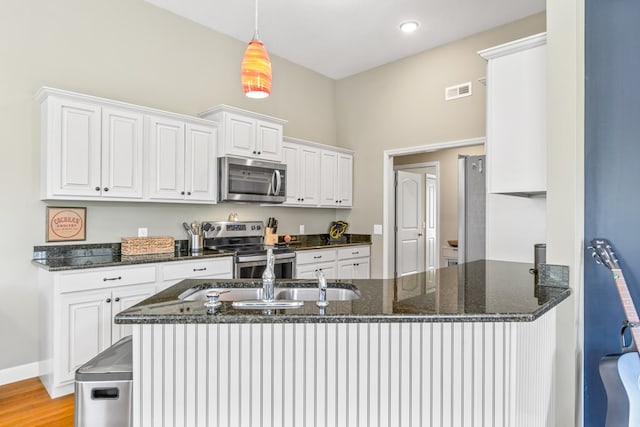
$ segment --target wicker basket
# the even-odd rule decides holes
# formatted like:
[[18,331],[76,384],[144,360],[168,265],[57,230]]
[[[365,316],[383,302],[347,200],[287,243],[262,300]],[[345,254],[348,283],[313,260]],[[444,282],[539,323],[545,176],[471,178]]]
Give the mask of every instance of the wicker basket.
[[174,253],[174,238],[163,236],[161,237],[125,237],[121,239],[121,255],[144,255],[157,254]]

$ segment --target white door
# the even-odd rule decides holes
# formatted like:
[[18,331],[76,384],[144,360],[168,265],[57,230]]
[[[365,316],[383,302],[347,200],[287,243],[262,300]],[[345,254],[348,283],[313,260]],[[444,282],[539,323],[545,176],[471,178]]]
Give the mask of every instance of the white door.
[[256,157],[257,153],[255,145],[256,135],[255,120],[240,115],[232,114],[227,114],[225,121],[225,148],[226,154],[230,154],[248,157]]
[[154,199],[181,200],[185,199],[184,171],[185,157],[185,126],[184,122],[162,117],[150,116],[148,125],[149,181],[149,198]]
[[336,190],[338,201],[338,206],[345,207],[351,207],[352,203],[353,183],[352,185],[353,171],[353,156],[350,154],[340,153],[338,156],[338,175],[337,190]]
[[188,200],[211,201],[212,202],[216,200],[216,158],[217,128],[200,125],[187,124],[185,130],[185,198]]
[[320,177],[321,173],[320,158],[320,150],[311,147],[301,146],[300,149],[300,164],[302,168],[299,175],[299,183],[301,202],[302,204],[315,206],[319,204],[320,194]]
[[423,216],[423,198],[424,192],[423,175],[404,171],[396,171],[396,194],[396,277],[417,273],[425,271]]
[[143,167],[143,114],[132,111],[105,107],[102,110],[102,196],[118,198],[142,198],[143,189],[142,185]]
[[284,142],[282,148],[282,153],[283,161],[287,167],[286,176],[286,200],[284,204],[289,205],[297,205],[301,203],[300,187],[302,183],[299,177],[300,173],[299,172],[300,165],[299,164],[299,147],[295,144]]
[[322,150],[321,155],[321,169],[322,173],[320,193],[320,204],[323,206],[337,206],[338,202],[336,194],[337,166],[338,163],[337,158],[337,152],[325,150]]
[[111,345],[111,289],[103,290],[70,293],[64,294],[60,297],[60,306],[62,312],[60,342],[55,344],[59,346],[61,356],[58,362],[57,371],[61,374],[59,381],[73,381],[75,370],[102,351]]
[[50,104],[51,114],[50,122],[51,126],[49,141],[51,145],[50,150],[51,155],[50,160],[52,167],[49,179],[53,183],[51,190],[54,195],[92,197],[100,197],[101,193],[101,110],[100,106],[88,103],[55,98],[51,98]]
[[259,120],[257,120],[256,129],[256,146],[257,154],[260,159],[275,161],[279,162],[282,161],[282,153],[281,151],[283,134],[282,126]]
[[432,174],[426,174],[426,181],[425,236],[426,266],[427,280],[428,284],[435,280],[435,271],[438,267],[439,261],[439,252],[437,242],[437,217],[438,207],[437,203],[438,199],[437,194],[437,176]]

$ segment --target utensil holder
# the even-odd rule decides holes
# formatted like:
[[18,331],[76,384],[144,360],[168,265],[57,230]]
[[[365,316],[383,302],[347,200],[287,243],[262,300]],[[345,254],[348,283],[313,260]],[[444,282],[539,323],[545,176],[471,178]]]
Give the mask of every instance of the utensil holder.
[[278,242],[278,234],[274,233],[272,228],[265,228],[264,244],[267,245],[276,245]]
[[202,252],[204,248],[203,245],[203,235],[201,234],[194,234],[189,236],[188,246],[189,250],[189,252],[194,253],[198,253]]

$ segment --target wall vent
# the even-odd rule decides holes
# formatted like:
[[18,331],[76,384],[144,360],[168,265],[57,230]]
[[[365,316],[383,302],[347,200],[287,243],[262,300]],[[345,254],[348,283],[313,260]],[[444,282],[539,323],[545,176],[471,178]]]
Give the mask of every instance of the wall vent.
[[465,83],[445,88],[445,100],[449,101],[455,99],[472,95],[472,82],[467,82]]

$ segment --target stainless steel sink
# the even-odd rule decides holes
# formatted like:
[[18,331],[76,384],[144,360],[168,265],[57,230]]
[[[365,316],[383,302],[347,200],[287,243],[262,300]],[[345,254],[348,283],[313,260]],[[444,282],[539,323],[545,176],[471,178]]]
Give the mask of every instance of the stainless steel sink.
[[[227,287],[223,288],[189,289],[178,296],[179,299],[187,301],[207,301],[207,294],[219,293],[218,301],[240,301],[244,302],[249,301],[255,301],[256,305],[262,301],[263,288],[232,288]],[[275,289],[275,302],[284,300],[293,301],[317,301],[319,298],[319,291],[317,287],[306,286],[304,287],[284,287]],[[335,287],[328,287],[326,291],[326,297],[327,301],[347,301],[360,298],[360,292],[354,287],[349,288]],[[247,304],[247,307],[253,304]],[[297,307],[301,304],[295,304]]]
[[[303,287],[305,288],[282,288],[277,290],[276,297],[278,299],[282,299],[304,301],[317,301],[319,298],[319,290],[316,288]],[[360,293],[357,289],[333,288],[326,288],[326,301],[347,301],[360,298]]]
[[262,300],[262,288],[204,288],[206,289],[197,290],[189,289],[178,296],[179,299],[187,301],[207,301],[207,294],[219,293],[219,301],[257,300]]

